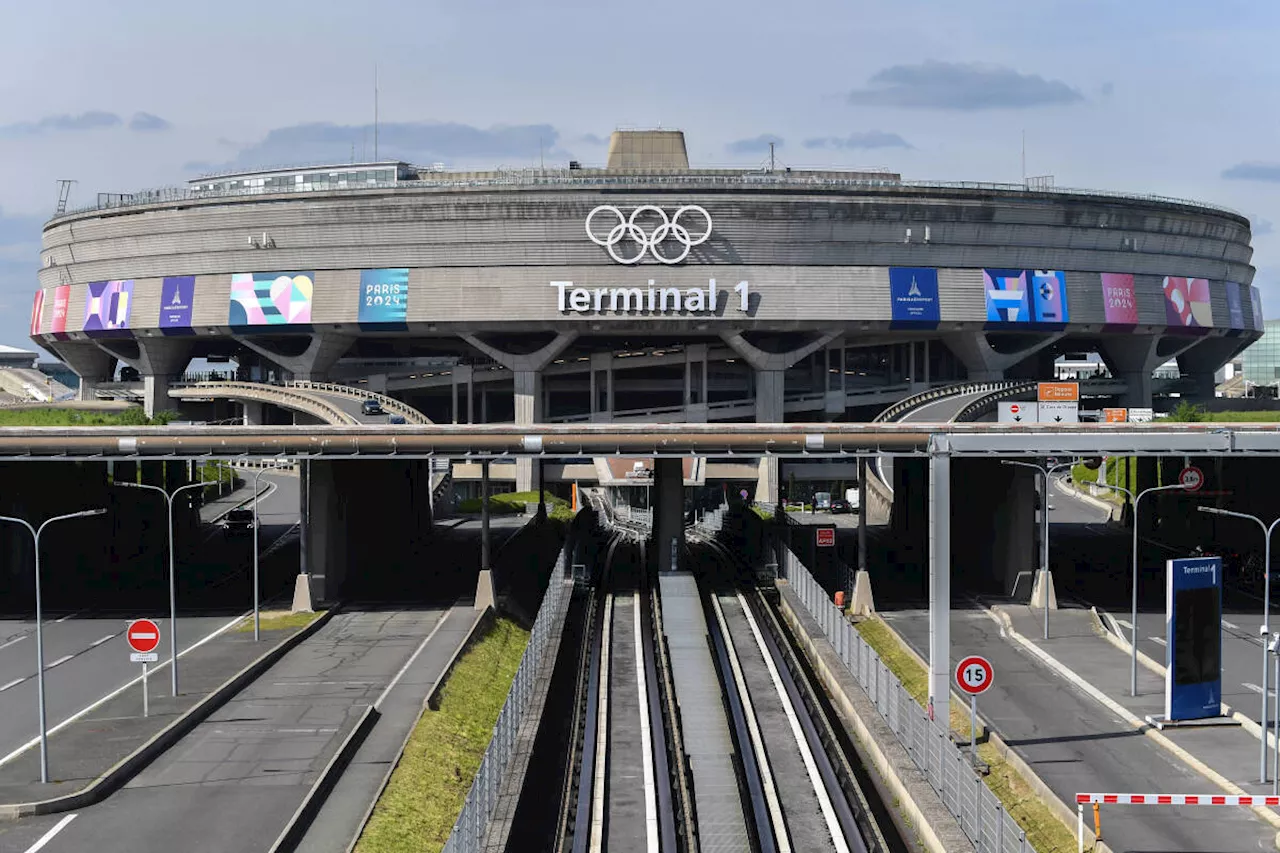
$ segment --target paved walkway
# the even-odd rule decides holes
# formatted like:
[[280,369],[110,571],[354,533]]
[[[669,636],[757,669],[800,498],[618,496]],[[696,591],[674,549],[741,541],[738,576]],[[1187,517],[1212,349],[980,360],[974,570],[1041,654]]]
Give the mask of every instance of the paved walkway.
[[[978,700],[978,712],[1074,812],[1075,793],[1092,791],[1138,793],[1222,793],[1220,789],[1134,725],[1121,707],[1110,707],[1013,640],[985,609],[952,611],[953,658],[976,653],[991,659],[996,672],[994,686]],[[1113,851],[1192,851],[1209,852],[1273,850],[1276,831],[1246,810],[1226,808],[1180,809],[1103,807],[1103,838]],[[1020,606],[1009,609],[1016,630],[1043,652],[1106,694],[1122,694],[1128,685],[1128,658],[1094,631],[1088,610],[1062,610],[1052,614],[1051,640],[1039,641],[1042,612]],[[928,656],[928,612],[901,611],[881,614],[920,655]],[[1221,741],[1226,756],[1241,733],[1238,729],[1209,729],[1177,733],[1176,738]],[[1162,689],[1150,675],[1140,683],[1142,715],[1154,709]]]

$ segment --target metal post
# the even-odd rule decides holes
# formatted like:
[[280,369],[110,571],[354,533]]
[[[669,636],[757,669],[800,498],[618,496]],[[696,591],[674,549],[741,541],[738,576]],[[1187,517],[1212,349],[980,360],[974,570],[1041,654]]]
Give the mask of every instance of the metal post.
[[142,665],[142,680],[143,706],[144,718],[149,716],[148,670],[148,667],[145,661]]
[[[1273,778],[1273,796],[1280,795],[1280,698],[1275,705],[1275,723],[1274,728],[1275,738],[1274,742],[1275,754],[1275,765],[1277,770]],[[1275,683],[1280,687],[1280,652],[1275,657],[1276,676]]]
[[929,591],[930,617],[928,693],[930,705],[939,705],[942,713],[934,715],[934,722],[945,730],[948,725],[947,703],[950,692],[950,595],[951,553],[950,542],[951,486],[949,445],[945,436],[934,436],[931,440],[929,459]]
[[1083,804],[1078,804],[1077,825],[1077,843],[1078,853],[1084,853],[1084,811]]
[[265,469],[260,469],[254,476],[253,527],[253,603],[254,625],[254,641],[258,642],[260,638],[259,580],[259,529],[260,525],[259,514],[259,479]]
[[42,784],[49,783],[47,732],[47,719],[45,689],[45,669],[42,624],[43,620],[41,582],[40,545],[40,534],[44,528],[43,524],[39,531],[34,531],[35,569],[36,625],[38,704],[40,750],[40,771]]
[[489,459],[481,461],[482,471],[481,520],[482,533],[481,552],[481,570],[490,570],[490,518],[488,501],[490,464]]
[[971,694],[970,698],[971,702],[971,732],[970,743],[971,759],[975,767],[977,766],[976,741],[976,695]]
[[1043,488],[1041,512],[1042,520],[1042,565],[1041,570],[1042,592],[1044,609],[1043,620],[1043,640],[1049,640],[1050,579],[1049,564],[1049,530],[1050,470],[1043,469]]
[[176,569],[174,539],[175,535],[173,520],[173,498],[176,497],[177,491],[167,497],[168,524],[169,584],[170,621],[169,629],[171,653],[171,695],[176,698],[178,694],[177,630],[176,625]]
[[1141,498],[1144,493],[1139,493],[1133,500],[1132,564],[1131,619],[1131,696],[1136,697],[1138,693],[1137,684],[1137,611],[1138,589],[1138,511]]
[[[1271,528],[1264,528],[1265,533],[1264,560],[1264,615],[1262,629],[1264,635],[1269,633],[1270,569]],[[1262,692],[1262,713],[1261,720],[1265,731],[1268,697],[1266,650],[1264,642],[1264,658]],[[1267,767],[1266,746],[1264,737],[1262,746],[1260,783],[1266,783]],[[1280,780],[1280,761],[1276,761],[1276,778]],[[1276,689],[1280,691],[1280,675],[1276,681]],[[1277,698],[1277,713],[1280,713],[1280,697]]]

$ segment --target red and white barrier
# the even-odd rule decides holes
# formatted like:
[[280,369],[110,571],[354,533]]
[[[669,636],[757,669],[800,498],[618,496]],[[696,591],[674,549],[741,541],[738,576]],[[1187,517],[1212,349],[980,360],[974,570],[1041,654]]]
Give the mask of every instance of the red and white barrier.
[[1167,794],[1129,794],[1079,793],[1077,797],[1077,804],[1082,806],[1088,804],[1149,805],[1204,805],[1227,806],[1267,806],[1280,807],[1280,796]]
[[1122,793],[1078,793],[1076,797],[1078,816],[1077,830],[1078,852],[1084,853],[1084,810],[1086,805],[1094,805],[1096,831],[1100,837],[1101,830],[1098,812],[1099,805],[1142,805],[1280,807],[1280,796],[1204,794],[1144,794]]

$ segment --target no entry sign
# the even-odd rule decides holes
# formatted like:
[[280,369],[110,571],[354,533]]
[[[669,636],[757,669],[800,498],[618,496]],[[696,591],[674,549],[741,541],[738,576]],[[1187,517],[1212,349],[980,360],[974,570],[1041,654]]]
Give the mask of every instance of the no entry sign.
[[955,672],[955,678],[960,689],[971,696],[975,696],[984,692],[990,687],[994,679],[994,671],[991,663],[981,656],[972,655],[960,660]]
[[157,624],[149,619],[140,619],[131,622],[126,632],[127,641],[133,651],[143,654],[153,652],[160,643],[160,632]]

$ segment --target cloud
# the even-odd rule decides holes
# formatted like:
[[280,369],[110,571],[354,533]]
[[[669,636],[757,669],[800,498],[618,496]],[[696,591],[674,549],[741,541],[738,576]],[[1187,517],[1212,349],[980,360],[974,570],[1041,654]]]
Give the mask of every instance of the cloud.
[[22,122],[5,125],[0,125],[0,135],[9,137],[38,135],[47,132],[70,132],[99,129],[119,126],[122,122],[121,118],[114,113],[99,111],[89,111],[77,115],[63,114],[44,117],[35,122]]
[[193,175],[202,175],[211,173],[220,169],[220,164],[216,164],[210,161],[198,160],[185,162],[182,166],[182,170]]
[[871,77],[867,88],[852,91],[846,96],[849,104],[860,105],[945,109],[969,111],[1000,108],[1018,109],[1042,106],[1071,104],[1084,100],[1081,93],[1062,81],[1046,79],[1038,75],[1024,74],[1010,68],[982,63],[953,63],[929,61],[916,65],[898,65],[883,69]]
[[610,140],[607,138],[591,133],[580,136],[578,140],[586,144],[598,146],[603,146],[608,144]]
[[1228,168],[1221,173],[1221,177],[1226,179],[1273,182],[1280,182],[1280,163],[1255,162],[1257,161],[1237,164]]
[[912,148],[914,147],[898,134],[873,130],[864,132],[850,134],[846,137],[819,137],[806,139],[803,143],[805,148],[814,149],[821,149],[832,148],[839,149]]
[[771,134],[762,134],[756,137],[738,140],[729,143],[726,147],[729,152],[735,154],[747,154],[768,153],[771,144],[778,148],[782,147],[784,141],[781,137]]
[[172,127],[171,123],[164,119],[149,113],[143,112],[139,112],[134,114],[129,123],[129,129],[133,131],[147,132],[168,130]]
[[1251,219],[1251,232],[1254,237],[1269,235],[1274,232],[1274,225],[1270,220],[1260,217]]
[[1104,97],[1108,97],[1113,94],[1115,88],[1113,83],[1109,81],[1102,83],[1099,89],[1099,94]]
[[[418,122],[386,122],[378,125],[378,158],[424,163],[435,161],[498,164],[506,157],[528,162],[536,161],[541,150],[548,158],[568,157],[556,148],[560,133],[550,125],[496,125],[486,129],[455,123]],[[286,163],[301,163],[325,161],[346,162],[352,157],[353,147],[357,158],[373,160],[373,125],[338,125],[330,123],[307,123],[272,130],[261,140],[242,149],[231,164],[219,164],[218,168],[254,168]]]

